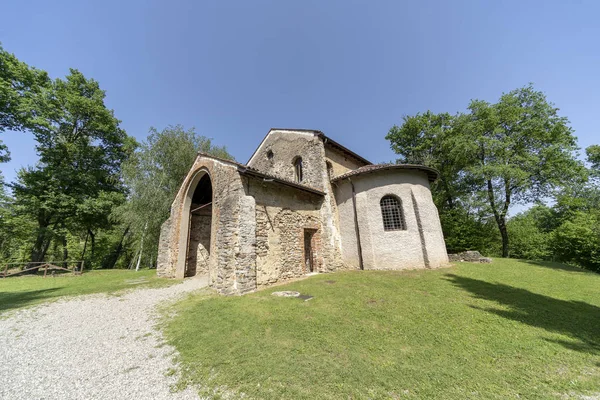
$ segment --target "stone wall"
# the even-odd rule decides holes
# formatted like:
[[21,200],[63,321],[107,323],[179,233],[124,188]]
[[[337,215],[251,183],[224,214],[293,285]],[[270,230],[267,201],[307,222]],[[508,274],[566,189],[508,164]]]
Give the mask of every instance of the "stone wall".
[[161,228],[160,247],[156,273],[162,277],[182,279],[185,275],[187,243],[189,224],[189,212],[191,204],[191,196],[199,179],[206,173],[210,175],[213,193],[213,207],[208,264],[208,268],[210,284],[220,292],[226,294],[238,294],[254,290],[256,286],[255,242],[256,238],[254,230],[255,222],[254,199],[246,195],[236,165],[207,157],[199,156],[184,181],[171,207],[171,215]]
[[212,210],[208,206],[206,209],[192,215],[189,239],[189,247],[187,253],[186,267],[187,275],[207,275],[209,272],[209,261],[210,253]]
[[[321,253],[323,257],[322,271],[331,271],[343,269],[347,266],[342,262],[341,251],[341,237],[338,230],[337,212],[326,164],[327,159],[332,163],[333,171],[344,171],[358,166],[357,161],[324,144],[320,137],[311,132],[307,132],[288,130],[273,130],[267,136],[249,163],[250,166],[264,172],[289,180],[294,180],[293,160],[298,156],[302,157],[304,179],[302,183],[325,192],[325,198],[320,207],[319,213],[323,227],[320,233],[320,239],[322,244]],[[272,151],[272,158],[268,153]]]
[[325,258],[321,241],[323,230],[320,213],[323,197],[273,182],[266,182],[256,178],[245,178],[247,181],[246,192],[255,199],[256,271],[256,281],[258,287],[301,276],[309,272],[305,264],[304,241],[305,230],[313,230],[312,243],[314,267],[315,272],[324,270]]
[[298,157],[302,157],[303,169],[303,179],[301,183],[319,190],[325,190],[322,175],[325,165],[323,143],[319,137],[310,132],[279,130],[273,130],[268,135],[250,161],[248,165],[261,171],[290,181],[295,181],[294,160]]

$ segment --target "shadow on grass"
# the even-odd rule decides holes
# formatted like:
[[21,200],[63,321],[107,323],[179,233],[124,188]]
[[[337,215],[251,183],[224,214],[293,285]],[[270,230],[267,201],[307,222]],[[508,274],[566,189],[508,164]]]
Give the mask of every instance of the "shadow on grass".
[[475,279],[449,274],[446,278],[455,285],[471,293],[477,298],[493,301],[506,306],[511,309],[507,310],[492,308],[479,308],[479,309],[516,321],[532,326],[542,328],[550,332],[563,334],[575,339],[575,342],[555,340],[550,340],[572,350],[595,354],[600,354],[600,307],[579,301],[566,301],[534,293],[527,290],[497,283],[491,283]]
[[592,273],[595,271],[585,269],[556,262],[546,261],[521,260],[520,260],[519,261],[533,265],[552,269],[565,271],[570,272],[588,273]]
[[48,289],[44,289],[31,291],[13,292],[0,292],[0,312],[23,307],[39,302],[39,300],[54,297],[53,293],[61,288],[50,288]]

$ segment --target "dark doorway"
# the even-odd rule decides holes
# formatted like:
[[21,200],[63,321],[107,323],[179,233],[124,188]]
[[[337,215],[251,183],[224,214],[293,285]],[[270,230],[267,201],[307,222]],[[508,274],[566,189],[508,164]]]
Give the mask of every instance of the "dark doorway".
[[212,214],[212,185],[209,175],[205,174],[199,181],[193,194],[190,209],[190,221],[189,226],[185,276],[205,275],[209,273],[209,262],[211,238]]
[[305,271],[308,273],[314,272],[314,264],[315,266],[314,257],[313,240],[316,230],[312,229],[304,229],[304,251]]

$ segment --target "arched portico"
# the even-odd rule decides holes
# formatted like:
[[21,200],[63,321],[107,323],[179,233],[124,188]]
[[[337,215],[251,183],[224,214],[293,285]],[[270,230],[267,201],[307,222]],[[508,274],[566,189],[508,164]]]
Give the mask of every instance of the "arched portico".
[[213,191],[211,178],[206,168],[201,168],[191,177],[182,205],[179,232],[178,253],[176,263],[176,278],[181,279],[188,276],[205,275],[209,273],[209,262],[211,242],[212,222],[213,222],[212,213]]

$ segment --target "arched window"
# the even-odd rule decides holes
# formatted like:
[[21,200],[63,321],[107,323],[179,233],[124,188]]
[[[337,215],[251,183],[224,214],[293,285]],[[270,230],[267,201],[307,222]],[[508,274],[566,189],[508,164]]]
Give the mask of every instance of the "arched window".
[[295,177],[296,182],[302,182],[303,178],[303,172],[302,168],[303,168],[302,162],[302,158],[300,157],[296,157],[293,163],[294,167]]
[[385,231],[402,230],[406,230],[406,225],[403,212],[401,200],[395,196],[390,195],[386,195],[381,199],[380,204],[382,214],[384,229]]

